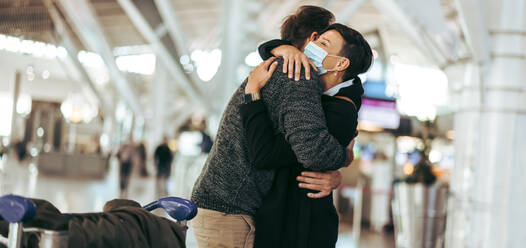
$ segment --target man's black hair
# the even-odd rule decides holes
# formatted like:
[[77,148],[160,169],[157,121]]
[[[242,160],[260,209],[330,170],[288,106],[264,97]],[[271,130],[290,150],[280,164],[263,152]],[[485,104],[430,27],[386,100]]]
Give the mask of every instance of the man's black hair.
[[355,30],[345,25],[338,23],[334,23],[328,27],[325,31],[334,30],[338,32],[343,38],[345,43],[340,53],[340,56],[345,57],[349,59],[350,63],[349,67],[345,71],[345,73],[343,77],[343,81],[346,81],[357,76],[359,74],[366,72],[372,64],[372,50],[368,43],[362,35],[362,34]]
[[333,14],[325,8],[309,5],[305,5],[298,8],[297,12],[285,18],[281,28],[281,39],[288,41],[293,45],[300,49],[304,44],[306,39],[310,37],[313,32],[320,34],[333,22],[335,18]]

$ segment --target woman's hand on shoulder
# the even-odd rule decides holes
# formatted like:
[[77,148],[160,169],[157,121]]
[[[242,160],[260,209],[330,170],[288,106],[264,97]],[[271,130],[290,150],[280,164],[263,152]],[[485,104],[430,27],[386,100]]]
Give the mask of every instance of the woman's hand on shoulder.
[[307,80],[310,80],[310,64],[317,71],[316,67],[314,65],[308,58],[304,53],[294,46],[290,45],[282,45],[272,49],[271,53],[275,56],[279,57],[279,56],[283,57],[284,61],[283,66],[283,73],[288,73],[288,77],[292,79],[294,74],[295,81],[298,81],[300,78],[300,74],[302,66],[305,68],[305,76]]
[[259,93],[261,89],[265,86],[275,70],[277,66],[277,62],[273,62],[275,59],[275,57],[272,57],[264,61],[257,66],[250,72],[247,85],[245,87],[245,94],[255,93]]

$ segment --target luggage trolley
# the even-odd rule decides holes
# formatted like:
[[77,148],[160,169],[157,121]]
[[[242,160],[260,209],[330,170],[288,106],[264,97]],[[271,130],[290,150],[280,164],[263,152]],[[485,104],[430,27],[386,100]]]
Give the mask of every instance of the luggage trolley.
[[[35,204],[29,199],[15,195],[5,195],[0,198],[0,216],[9,223],[9,232],[7,240],[0,240],[0,245],[3,244],[10,248],[19,248],[21,245],[21,241],[23,233],[40,233],[39,248],[57,248],[68,247],[68,231],[62,231],[48,230],[40,228],[23,228],[22,222],[30,220],[35,216],[36,210]],[[187,227],[186,222],[196,216],[197,212],[197,206],[192,202],[183,198],[173,197],[164,197],[143,207],[146,211],[151,211],[158,208],[164,209],[170,217],[176,220],[183,227]],[[64,214],[68,216],[73,214]]]

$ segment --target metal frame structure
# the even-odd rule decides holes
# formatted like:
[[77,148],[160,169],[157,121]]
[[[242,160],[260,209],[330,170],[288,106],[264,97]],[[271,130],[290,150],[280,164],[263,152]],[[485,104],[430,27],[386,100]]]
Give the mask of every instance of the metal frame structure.
[[[171,0],[154,0],[155,3],[164,23],[163,27],[166,27],[169,33],[171,38],[174,42],[176,47],[179,54],[184,55],[190,55],[190,52],[187,40],[186,39],[186,35],[181,26],[179,19],[175,13],[175,9]],[[192,72],[188,73],[190,80],[194,82],[194,84],[202,84],[203,82],[197,76],[194,69]],[[198,86],[198,88],[204,93],[206,90]]]
[[143,112],[135,92],[130,86],[129,82],[123,73],[118,68],[112,51],[94,11],[87,0],[59,0],[69,20],[70,20],[77,35],[81,40],[85,46],[99,54],[106,65],[112,81],[120,94],[125,100],[134,113],[139,116],[143,116]]
[[91,92],[96,96],[103,113],[108,114],[113,112],[110,104],[106,101],[104,97],[101,93],[96,87],[94,83],[89,76],[89,75],[78,59],[77,55],[79,51],[74,42],[72,36],[73,36],[72,32],[64,21],[54,3],[50,0],[43,0],[44,3],[52,20],[61,45],[67,50],[68,57],[75,68],[81,77],[81,81],[85,83]]
[[205,99],[205,97],[199,89],[187,77],[179,64],[170,53],[154,30],[147,21],[137,6],[130,0],[118,0],[119,3],[139,31],[145,38],[149,42],[159,59],[165,65],[167,69],[181,88],[188,96],[189,100],[207,109],[214,109],[214,106],[210,105]]
[[336,22],[343,23],[345,23],[349,21],[352,17],[364,3],[365,3],[369,0],[352,0],[345,8],[340,11],[335,15],[336,19]]

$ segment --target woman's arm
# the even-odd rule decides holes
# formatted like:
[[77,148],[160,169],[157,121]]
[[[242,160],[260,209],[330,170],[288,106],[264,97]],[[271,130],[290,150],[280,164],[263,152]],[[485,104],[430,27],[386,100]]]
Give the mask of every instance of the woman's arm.
[[[281,133],[275,134],[271,121],[267,113],[266,106],[262,100],[257,100],[243,104],[240,109],[240,113],[242,118],[250,159],[254,166],[259,169],[276,169],[296,162],[296,157],[290,145]],[[264,86],[274,71],[277,65],[276,63],[271,64],[274,59],[271,58],[255,68],[250,74],[245,90],[245,94],[252,94],[259,93],[260,89]]]
[[263,60],[266,60],[270,58],[275,56],[272,52],[274,48],[276,48],[283,45],[293,45],[289,42],[284,40],[278,39],[273,39],[275,40],[271,40],[264,43],[259,46],[258,49],[259,54]]
[[308,58],[304,53],[287,41],[278,39],[274,39],[261,44],[258,48],[259,53],[262,59],[266,60],[274,56],[277,57],[283,57],[284,61],[283,66],[283,73],[288,73],[288,77],[292,79],[294,74],[295,81],[299,81],[302,65],[305,71],[305,76],[308,81],[310,77],[311,64],[315,71],[317,71],[316,67]]

